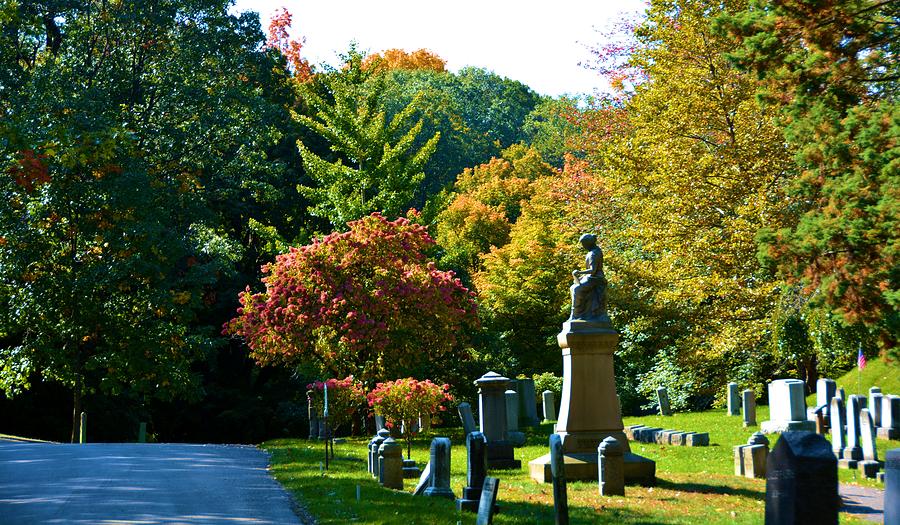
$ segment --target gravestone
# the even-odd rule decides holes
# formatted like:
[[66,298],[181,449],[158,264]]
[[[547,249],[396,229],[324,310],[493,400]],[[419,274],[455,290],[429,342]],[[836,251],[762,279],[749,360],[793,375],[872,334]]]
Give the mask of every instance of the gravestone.
[[775,445],[767,460],[765,507],[765,523],[769,525],[798,524],[837,525],[839,506],[837,464],[828,441],[823,437],[813,432],[796,432],[788,431],[783,433]]
[[740,400],[738,392],[738,385],[734,382],[729,382],[727,386],[727,410],[729,416],[733,416],[740,415]]
[[830,421],[832,441],[832,450],[837,458],[841,458],[843,450],[846,446],[845,424],[846,414],[843,404],[843,400],[838,396],[834,396],[831,400],[830,413]]
[[766,478],[766,467],[769,451],[769,441],[764,434],[759,431],[750,436],[743,458],[744,462],[744,475],[749,478]]
[[519,408],[520,424],[526,426],[538,426],[540,422],[537,415],[537,405],[534,379],[525,378],[518,380]]
[[846,405],[847,397],[845,391],[843,387],[839,387],[835,395],[840,397],[845,405]]
[[884,521],[885,525],[900,525],[900,448],[895,448],[886,452],[885,459],[884,484]]
[[487,472],[486,440],[483,434],[479,432],[474,432],[467,435],[466,439],[467,457],[467,484],[463,489],[461,498],[457,500],[457,509],[473,512],[477,510]]
[[883,396],[879,387],[871,387],[869,391],[868,408],[871,416],[876,427],[881,427],[882,400]]
[[507,390],[505,393],[506,410],[507,430],[506,435],[509,442],[515,447],[520,447],[524,445],[525,441],[525,433],[518,431],[519,419],[519,394],[513,390]]
[[862,409],[860,412],[860,429],[861,445],[863,456],[863,460],[858,462],[857,467],[860,472],[867,478],[875,478],[881,466],[878,460],[877,451],[875,444],[876,432],[873,421],[868,409]]
[[423,495],[425,490],[430,486],[431,480],[431,462],[429,461],[426,465],[421,474],[418,482],[414,490],[413,495]]
[[804,391],[804,382],[796,379],[783,379],[770,382],[768,386],[768,392],[770,412],[770,420],[762,422],[761,429],[763,433],[774,433],[788,431],[815,431],[815,422],[807,419]]
[[756,409],[755,394],[753,390],[746,389],[742,393],[742,401],[743,423],[744,428],[757,425],[756,418]]
[[420,431],[424,433],[427,433],[431,432],[432,419],[430,414],[420,414],[418,419]]
[[819,378],[816,384],[816,406],[826,406],[826,416],[830,417],[830,412],[831,400],[835,397],[837,390],[835,381],[827,378]]
[[463,402],[458,405],[458,411],[465,435],[478,430],[472,412],[471,406],[468,402]]
[[671,416],[672,414],[668,395],[666,387],[658,387],[656,391],[657,393],[657,398],[658,402],[659,412],[661,416]]
[[878,437],[882,439],[900,439],[900,396],[892,395],[882,397],[882,409],[881,426],[878,430]]
[[396,441],[390,436],[381,443],[379,450],[379,466],[380,470],[379,481],[383,487],[399,490],[403,490],[403,474],[402,467],[403,463],[402,454],[402,445]]
[[486,477],[484,481],[481,497],[479,501],[478,510],[476,520],[476,525],[488,525],[492,524],[493,515],[496,511],[496,502],[499,484],[499,479],[491,477]]
[[376,432],[386,428],[385,419],[384,417],[378,414],[375,414],[374,418],[375,420]]
[[709,432],[697,433],[693,432],[686,435],[686,440],[685,445],[691,447],[709,446]]
[[557,415],[555,401],[555,394],[551,391],[547,390],[542,393],[543,409],[545,422],[557,421]]
[[425,490],[423,494],[426,496],[439,497],[454,499],[455,496],[450,487],[451,453],[451,442],[449,438],[443,437],[437,437],[432,440],[430,451],[430,457],[431,473],[429,486]]
[[371,445],[372,461],[371,459],[372,467],[372,474],[376,479],[380,478],[380,446],[387,438],[391,437],[388,429],[382,428],[377,433],[370,443]]
[[625,479],[624,476],[624,449],[620,443],[614,437],[610,436],[602,441],[598,448],[599,493],[605,496],[617,495],[624,496]]
[[552,480],[555,521],[556,525],[565,525],[569,524],[566,479],[565,470],[565,460],[562,441],[558,434],[551,434],[549,440]]
[[849,461],[862,460],[862,452],[859,441],[860,435],[860,420],[861,402],[865,397],[857,395],[851,395],[848,399],[846,414],[846,432],[847,444],[842,453],[842,458],[849,468],[853,468],[856,464],[850,465]]
[[493,469],[519,469],[522,463],[514,458],[513,446],[507,439],[507,422],[505,393],[509,380],[494,372],[489,372],[474,382],[479,388],[479,414],[480,430],[487,439],[487,453],[489,467]]

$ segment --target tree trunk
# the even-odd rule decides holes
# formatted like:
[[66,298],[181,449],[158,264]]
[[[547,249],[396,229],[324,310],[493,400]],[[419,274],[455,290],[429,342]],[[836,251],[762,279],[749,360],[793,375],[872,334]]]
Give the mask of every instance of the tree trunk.
[[80,415],[82,411],[82,391],[80,382],[77,382],[73,389],[73,413],[72,424],[71,443],[76,443],[79,438],[80,440],[80,423],[81,419]]

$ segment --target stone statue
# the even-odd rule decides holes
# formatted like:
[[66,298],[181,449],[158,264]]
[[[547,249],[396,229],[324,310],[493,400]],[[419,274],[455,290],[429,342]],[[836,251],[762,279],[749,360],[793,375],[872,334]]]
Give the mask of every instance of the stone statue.
[[592,234],[583,234],[580,239],[580,243],[588,252],[585,258],[586,265],[584,270],[576,270],[572,272],[574,283],[571,287],[572,308],[570,317],[570,321],[582,321],[607,325],[611,322],[608,317],[606,299],[607,282],[603,269],[603,253],[597,245],[597,237]]

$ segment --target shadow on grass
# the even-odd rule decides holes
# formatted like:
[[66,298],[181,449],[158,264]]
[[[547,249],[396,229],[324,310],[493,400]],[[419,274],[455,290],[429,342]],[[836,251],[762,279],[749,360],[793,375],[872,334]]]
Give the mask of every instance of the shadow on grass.
[[[352,523],[417,525],[446,524],[474,524],[476,514],[457,511],[455,501],[449,499],[412,496],[409,492],[386,489],[380,486],[360,464],[363,460],[339,454],[329,470],[323,475],[320,470],[321,451],[316,447],[298,446],[282,443],[266,447],[272,454],[273,471],[276,477],[322,525]],[[498,525],[511,524],[552,524],[556,520],[552,504],[528,501],[509,501],[504,498],[504,476],[502,470],[491,473],[500,478],[498,504],[501,509],[493,521]],[[570,507],[570,518],[573,523],[617,523],[653,525],[664,523],[640,510],[602,507],[579,505]],[[404,480],[407,491],[417,480]],[[356,500],[358,487],[361,500]]]
[[692,482],[675,482],[657,477],[657,486],[660,488],[684,492],[705,494],[730,495],[743,497],[761,501],[765,499],[765,492],[742,488],[738,488],[722,485],[716,485]]

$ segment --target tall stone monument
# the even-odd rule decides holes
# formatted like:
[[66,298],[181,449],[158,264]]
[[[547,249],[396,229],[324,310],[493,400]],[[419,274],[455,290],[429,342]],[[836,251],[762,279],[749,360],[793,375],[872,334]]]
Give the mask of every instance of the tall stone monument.
[[[632,453],[623,429],[619,400],[616,392],[613,357],[619,338],[618,332],[613,328],[607,313],[606,296],[607,283],[603,270],[603,255],[593,234],[581,236],[581,243],[587,252],[585,269],[572,272],[574,283],[571,287],[572,308],[570,317],[556,338],[562,350],[563,368],[563,390],[556,431],[562,443],[566,475],[569,480],[598,480],[598,461],[597,448],[606,437],[613,436],[624,448],[625,483],[652,485],[655,481],[655,462]],[[547,483],[552,481],[550,453],[529,462],[530,475],[535,480]]]
[[507,421],[505,392],[509,383],[509,379],[494,372],[489,372],[474,382],[479,388],[479,414],[480,430],[487,440],[487,454],[489,467],[493,469],[516,469],[521,467],[521,462],[514,458],[513,446],[507,438]]

